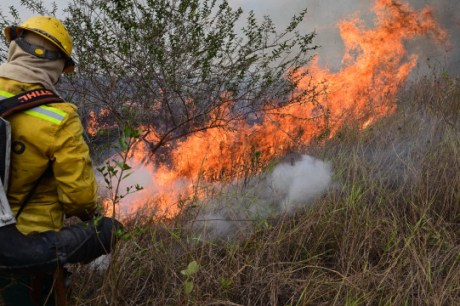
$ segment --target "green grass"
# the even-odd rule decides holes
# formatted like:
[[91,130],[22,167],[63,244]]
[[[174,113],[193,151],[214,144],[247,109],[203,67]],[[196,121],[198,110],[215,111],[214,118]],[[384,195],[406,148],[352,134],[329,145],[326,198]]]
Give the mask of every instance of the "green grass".
[[[190,217],[185,213],[174,220],[148,223],[142,231],[133,224],[127,226],[130,238],[119,242],[108,270],[100,272],[89,266],[73,266],[71,305],[460,305],[460,79],[444,76],[436,78],[421,79],[402,89],[396,102],[398,106],[396,113],[379,121],[361,133],[352,127],[345,127],[332,139],[323,145],[307,148],[307,153],[332,163],[334,174],[334,186],[309,207],[291,214],[266,219],[230,240],[207,240],[190,229]],[[199,266],[192,273],[182,273],[194,260]]]

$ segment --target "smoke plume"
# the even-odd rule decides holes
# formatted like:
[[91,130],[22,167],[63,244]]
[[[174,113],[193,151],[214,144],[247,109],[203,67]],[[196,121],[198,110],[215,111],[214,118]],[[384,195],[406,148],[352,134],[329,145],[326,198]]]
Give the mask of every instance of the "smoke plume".
[[301,160],[293,164],[285,163],[278,165],[274,170],[269,179],[269,183],[274,193],[280,200],[280,211],[292,212],[295,208],[309,203],[320,194],[324,191],[331,181],[331,168],[329,164],[309,156],[303,155]]
[[279,216],[292,213],[299,209],[308,207],[320,195],[327,190],[331,183],[332,171],[330,164],[303,154],[297,161],[279,163],[270,173],[263,174],[245,183],[237,182],[224,190],[216,197],[204,200],[198,208],[199,212],[193,227],[196,232],[203,235],[208,239],[223,238],[231,238],[238,234],[250,232],[254,225]]

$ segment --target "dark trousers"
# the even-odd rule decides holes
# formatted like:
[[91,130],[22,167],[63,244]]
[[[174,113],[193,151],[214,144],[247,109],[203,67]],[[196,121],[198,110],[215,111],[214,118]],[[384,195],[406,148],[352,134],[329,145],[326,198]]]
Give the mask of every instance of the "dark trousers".
[[51,306],[55,306],[55,300],[53,292],[53,274],[40,273],[36,273],[31,275],[0,275],[0,290],[3,300],[5,306],[37,306],[42,305]]

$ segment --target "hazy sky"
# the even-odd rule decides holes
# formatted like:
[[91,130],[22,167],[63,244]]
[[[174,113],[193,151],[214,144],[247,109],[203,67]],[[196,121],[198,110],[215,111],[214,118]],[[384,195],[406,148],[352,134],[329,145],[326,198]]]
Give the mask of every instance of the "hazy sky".
[[[318,34],[315,43],[321,46],[319,53],[322,65],[331,68],[338,68],[343,54],[343,45],[337,27],[338,21],[355,16],[360,17],[371,24],[374,16],[371,9],[375,1],[371,0],[255,0],[228,0],[236,6],[240,6],[247,10],[254,10],[257,15],[270,15],[279,24],[286,24],[292,15],[307,7],[308,13],[303,28],[307,31],[315,30]],[[449,33],[452,49],[446,53],[446,49],[438,48],[429,41],[421,41],[419,45],[415,47],[421,61],[428,58],[437,60],[441,66],[447,67],[449,71],[459,74],[460,70],[460,27],[460,0],[401,0],[411,4],[413,8],[420,9],[428,5],[432,8],[436,19]]]
[[[343,45],[337,29],[337,22],[346,18],[357,15],[368,21],[372,20],[371,6],[375,2],[371,0],[254,0],[228,0],[232,7],[242,7],[245,11],[254,10],[257,16],[270,15],[277,25],[287,25],[292,15],[307,7],[308,9],[307,17],[301,29],[307,32],[316,31],[318,35],[314,43],[321,46],[319,52],[322,65],[332,68],[338,68],[343,52]],[[460,0],[408,0],[413,7],[419,9],[427,5],[433,6],[437,21],[450,31],[452,50],[447,53],[443,50],[439,50],[429,42],[423,42],[417,50],[423,58],[439,58],[442,65],[453,67],[456,71],[460,71],[460,35],[456,34],[460,32]],[[31,14],[19,6],[17,7],[23,18],[28,18]],[[54,0],[59,8],[64,8],[68,2],[67,0]],[[0,8],[5,10],[7,6],[0,3]],[[53,0],[45,0],[44,3],[51,4]]]

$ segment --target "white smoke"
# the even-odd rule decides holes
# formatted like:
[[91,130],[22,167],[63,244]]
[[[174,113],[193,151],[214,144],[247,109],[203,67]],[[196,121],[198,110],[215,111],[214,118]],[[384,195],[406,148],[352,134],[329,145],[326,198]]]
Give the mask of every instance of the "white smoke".
[[[167,186],[160,185],[155,179],[155,168],[141,164],[134,160],[128,160],[126,163],[132,168],[123,172],[121,181],[118,177],[122,170],[118,167],[118,172],[117,177],[113,177],[111,181],[111,189],[105,180],[108,176],[104,177],[99,171],[96,171],[96,177],[99,187],[99,195],[103,198],[113,198],[113,194],[117,189],[118,180],[120,180],[117,194],[122,197],[117,205],[117,211],[121,219],[138,213],[138,210],[147,210],[156,208],[148,205],[155,204],[154,201],[161,193],[169,193],[180,194],[181,191],[186,190],[190,183],[186,178],[180,178]],[[137,191],[136,186],[143,188]],[[167,213],[167,208],[161,213]],[[147,213],[151,214],[154,213],[150,211]]]
[[231,238],[239,233],[248,232],[255,225],[265,222],[269,219],[278,217],[283,214],[289,214],[294,212],[298,209],[309,207],[318,196],[325,192],[332,182],[332,171],[330,163],[304,155],[299,160],[289,163],[282,163],[276,166],[270,173],[266,173],[252,179],[247,183],[238,182],[222,190],[220,194],[211,199],[207,199],[198,206],[199,211],[192,227],[197,233],[209,239],[222,238]]
[[273,171],[270,177],[269,182],[273,189],[274,194],[281,195],[281,204],[282,211],[291,212],[298,207],[309,203],[325,190],[331,181],[331,166],[327,163],[309,156],[303,155],[300,161],[292,164],[285,163],[277,166]]

